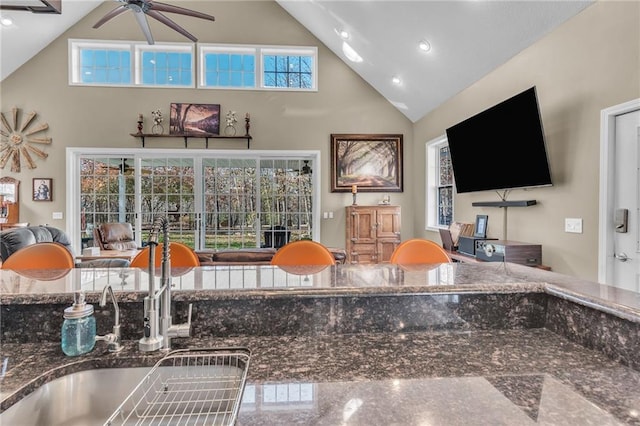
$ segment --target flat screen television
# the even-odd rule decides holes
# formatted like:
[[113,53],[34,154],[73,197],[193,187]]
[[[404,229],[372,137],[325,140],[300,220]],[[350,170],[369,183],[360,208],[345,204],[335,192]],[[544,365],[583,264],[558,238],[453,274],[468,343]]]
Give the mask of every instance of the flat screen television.
[[462,193],[491,190],[504,190],[548,186],[552,184],[542,123],[535,86],[451,127],[446,130],[454,178],[457,192]]

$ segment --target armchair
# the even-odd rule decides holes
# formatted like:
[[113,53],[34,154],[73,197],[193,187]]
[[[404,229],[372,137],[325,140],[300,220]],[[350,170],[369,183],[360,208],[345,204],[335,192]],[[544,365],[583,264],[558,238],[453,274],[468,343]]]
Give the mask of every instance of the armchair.
[[100,250],[121,250],[119,251],[133,250],[138,248],[135,242],[132,226],[130,223],[122,222],[124,223],[103,223],[93,229],[94,245],[100,248]]
[[[42,242],[56,242],[63,245],[71,254],[75,259],[75,255],[68,237],[65,232],[57,228],[48,226],[29,226],[27,227],[15,228],[0,232],[0,258],[3,262],[16,251],[24,247]],[[131,263],[125,259],[99,259],[74,263],[76,267],[97,267],[101,268],[116,267],[128,267]]]

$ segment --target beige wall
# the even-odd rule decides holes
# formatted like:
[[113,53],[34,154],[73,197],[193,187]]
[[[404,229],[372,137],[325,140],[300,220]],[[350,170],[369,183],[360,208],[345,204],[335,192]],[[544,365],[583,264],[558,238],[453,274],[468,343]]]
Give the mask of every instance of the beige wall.
[[[69,87],[67,83],[67,38],[141,40],[141,34],[131,15],[118,18],[96,31],[90,27],[115,5],[111,2],[105,3],[0,84],[2,112],[8,112],[12,106],[39,112],[41,120],[48,122],[53,143],[47,160],[38,160],[37,170],[24,169],[17,177],[22,181],[21,220],[33,223],[48,223],[64,228],[66,221],[50,219],[52,212],[65,210],[65,147],[140,147],[140,142],[128,134],[135,131],[137,113],[143,112],[148,118],[152,109],[162,108],[167,112],[170,102],[219,103],[223,108],[252,113],[252,149],[309,149],[322,151],[322,211],[335,211],[334,220],[322,220],[321,242],[333,246],[344,246],[344,206],[351,204],[351,194],[329,192],[329,134],[334,133],[403,133],[405,142],[405,193],[391,193],[392,203],[403,205],[403,240],[416,235],[438,240],[436,233],[424,231],[424,168],[425,142],[443,134],[447,127],[535,84],[538,89],[554,183],[552,188],[512,192],[509,199],[537,199],[539,206],[508,209],[509,239],[543,245],[543,262],[559,272],[591,279],[597,279],[598,173],[599,161],[599,113],[604,108],[640,97],[640,2],[601,1],[586,10],[414,124],[407,119],[274,2],[185,2],[184,6],[215,15],[215,24],[190,18],[175,17],[204,42],[315,45],[319,46],[319,92],[311,93],[251,92],[217,90],[117,89]],[[489,236],[502,237],[502,209],[472,208],[472,201],[497,201],[497,194],[487,192],[457,196],[455,220],[474,221],[476,214],[489,214]],[[30,191],[32,177],[54,177],[54,203],[32,203]],[[183,37],[159,25],[151,24],[156,40],[184,42]],[[564,217],[583,217],[583,234],[564,234]],[[359,194],[359,204],[376,203],[383,194]],[[153,141],[153,146],[182,148],[182,140]],[[234,142],[215,142],[209,147],[235,148]],[[6,166],[1,175],[13,175]]]
[[[508,213],[508,236],[510,240],[541,244],[543,248],[543,261],[555,271],[593,280],[597,280],[600,114],[602,109],[640,97],[640,3],[605,1],[594,4],[556,30],[438,108],[416,123],[414,130],[415,139],[413,155],[416,160],[425,158],[425,142],[443,134],[446,128],[531,86],[537,87],[554,187],[531,190],[513,190],[509,196],[510,200],[536,199],[539,204],[528,208],[509,208]],[[471,205],[475,201],[499,201],[494,191],[456,195],[455,204],[455,220],[473,222],[477,214],[489,214],[488,236],[502,238],[503,210],[498,208],[478,208]],[[564,233],[565,217],[583,217],[583,234]],[[437,234],[425,230],[422,211],[414,215],[416,234],[438,240]],[[424,204],[424,183],[415,186],[416,205],[420,210]],[[500,170],[483,171],[481,163],[477,171],[496,173]],[[416,171],[425,167],[416,163]],[[491,141],[486,141],[489,150]]]
[[[142,35],[131,14],[120,16],[97,30],[91,28],[98,19],[116,6],[114,2],[106,2],[2,82],[2,112],[8,112],[13,105],[27,111],[37,110],[40,119],[49,123],[53,146],[44,149],[50,154],[47,160],[37,160],[37,170],[25,169],[15,176],[21,180],[21,220],[36,224],[46,223],[65,228],[65,220],[52,220],[52,211],[65,211],[65,147],[140,147],[140,141],[128,135],[135,132],[138,112],[144,113],[148,129],[151,111],[159,107],[167,114],[171,102],[220,103],[223,110],[236,110],[243,118],[245,112],[251,113],[253,142],[250,149],[305,149],[321,151],[322,211],[334,211],[334,219],[322,220],[321,241],[330,246],[344,247],[344,207],[351,203],[351,193],[330,193],[330,133],[402,133],[409,147],[412,139],[412,123],[273,1],[185,2],[183,6],[215,15],[215,23],[192,18],[174,18],[204,42],[319,46],[319,91],[315,93],[296,93],[220,90],[68,87],[67,38],[140,40]],[[32,202],[30,193],[32,177],[52,177],[54,181],[54,199],[52,203]],[[407,215],[402,231],[405,236],[413,233],[411,186],[412,179],[408,179],[408,192],[391,194],[393,202],[402,203]],[[152,23],[152,31],[156,40],[182,42],[189,40],[163,26]],[[184,148],[183,139],[148,140],[145,146],[163,148]],[[211,141],[209,148],[244,149],[247,143],[231,141]],[[377,203],[384,194],[361,194],[358,199],[360,203]],[[412,163],[407,160],[404,170],[409,176],[413,175]],[[13,175],[8,164],[1,175]],[[193,148],[204,148],[204,143],[195,141]]]

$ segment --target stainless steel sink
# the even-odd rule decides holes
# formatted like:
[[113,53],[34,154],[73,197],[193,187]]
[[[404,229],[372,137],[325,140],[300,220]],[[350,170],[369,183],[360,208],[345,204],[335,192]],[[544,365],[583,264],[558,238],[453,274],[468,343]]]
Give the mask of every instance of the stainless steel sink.
[[45,384],[0,414],[0,426],[76,426],[145,424],[150,425],[199,424],[228,426],[235,424],[246,379],[251,351],[245,348],[212,348],[174,351],[163,358],[153,367],[138,367],[88,370],[67,375]]
[[54,380],[42,386],[18,402],[0,415],[0,425],[23,426],[84,426],[103,425],[109,417],[145,376],[150,371],[151,367],[133,368],[94,369],[71,374]]

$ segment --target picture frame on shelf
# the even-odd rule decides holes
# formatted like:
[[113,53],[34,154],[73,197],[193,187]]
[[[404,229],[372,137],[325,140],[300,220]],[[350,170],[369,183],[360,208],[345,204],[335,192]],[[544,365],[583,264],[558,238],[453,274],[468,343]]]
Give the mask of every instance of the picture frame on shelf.
[[403,134],[331,134],[331,192],[384,192],[403,192]]
[[476,219],[473,238],[474,237],[479,238],[486,238],[487,232],[488,215],[476,215]]
[[53,178],[33,178],[32,189],[33,201],[53,201],[53,184],[52,186]]
[[171,103],[170,108],[170,120],[169,135],[182,136],[186,135],[193,136],[219,135],[220,129],[220,104],[203,104],[181,103]]

